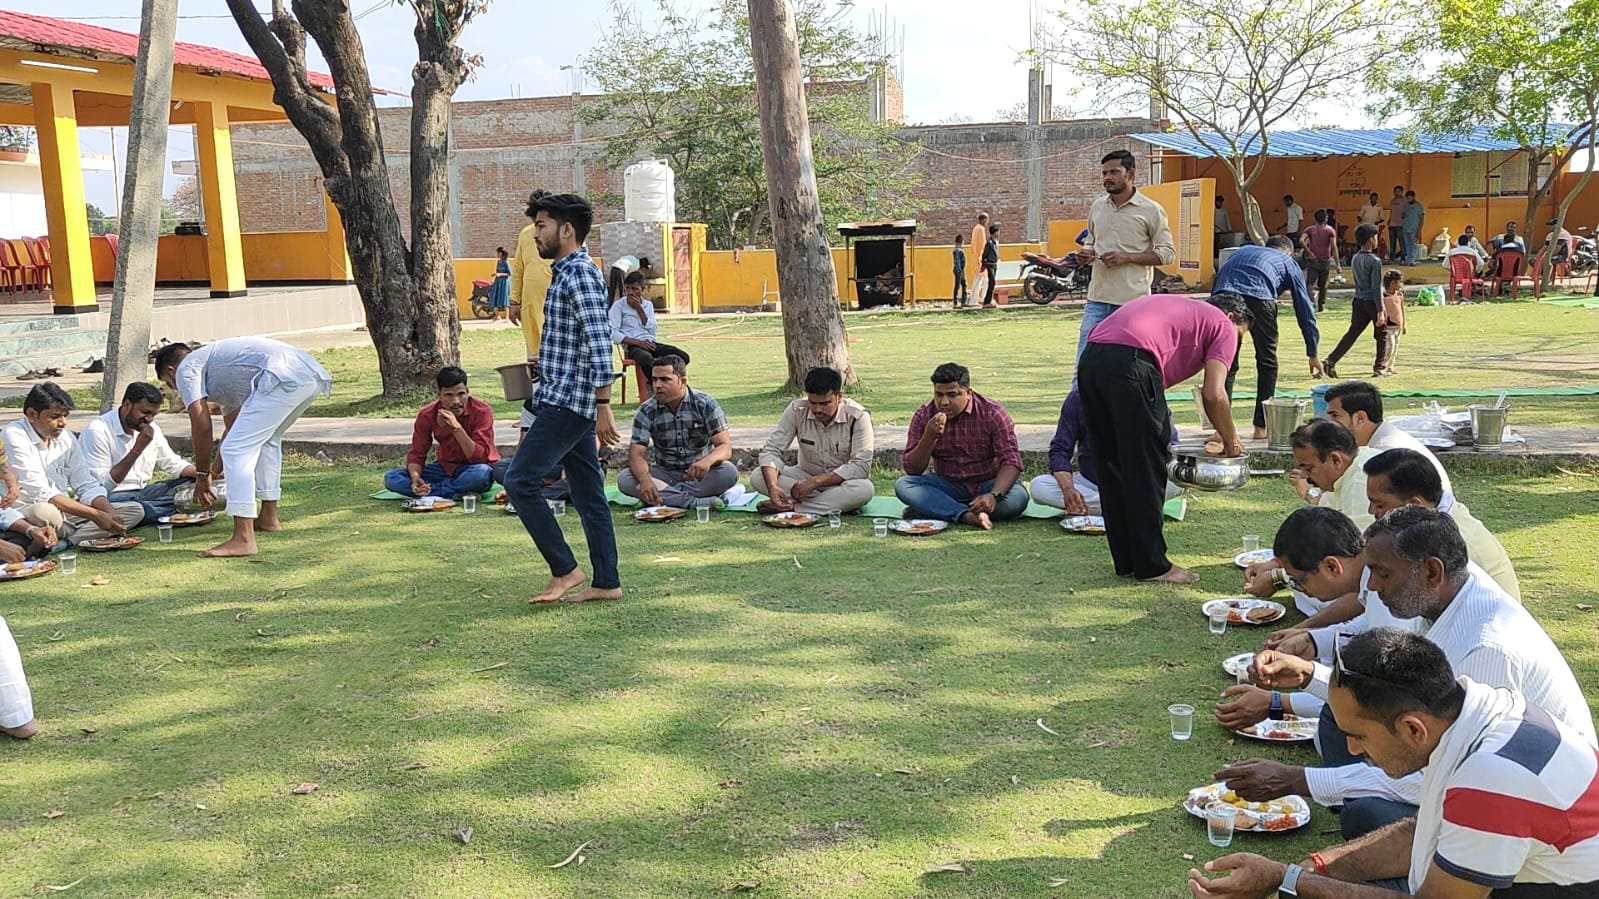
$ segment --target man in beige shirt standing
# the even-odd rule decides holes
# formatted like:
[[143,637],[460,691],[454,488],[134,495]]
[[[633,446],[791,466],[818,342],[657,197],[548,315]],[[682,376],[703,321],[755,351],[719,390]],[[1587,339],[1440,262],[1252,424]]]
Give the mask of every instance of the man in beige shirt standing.
[[[759,454],[759,467],[750,475],[751,487],[770,498],[756,506],[765,515],[787,510],[820,515],[831,511],[852,512],[866,504],[875,495],[870,473],[875,443],[871,414],[857,402],[842,395],[843,377],[833,369],[820,367],[809,370],[804,385],[806,396],[791,403]],[[783,456],[793,442],[798,441],[797,465],[784,465]]]
[[1154,266],[1171,264],[1176,259],[1174,242],[1165,209],[1136,190],[1134,183],[1135,159],[1128,150],[1115,150],[1102,158],[1102,180],[1107,195],[1096,200],[1090,208],[1087,224],[1088,235],[1077,258],[1092,262],[1092,272],[1077,351],[1080,358],[1093,328],[1127,302],[1149,294]]

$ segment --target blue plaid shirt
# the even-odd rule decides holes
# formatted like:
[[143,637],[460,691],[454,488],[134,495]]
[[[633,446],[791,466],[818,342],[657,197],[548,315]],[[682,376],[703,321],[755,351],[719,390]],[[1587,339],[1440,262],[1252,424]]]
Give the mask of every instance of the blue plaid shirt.
[[544,306],[545,320],[540,341],[539,374],[536,403],[564,407],[590,420],[596,418],[595,390],[610,385],[614,379],[612,349],[607,311],[607,294],[601,274],[585,248],[580,248],[553,264],[551,285],[547,293]]

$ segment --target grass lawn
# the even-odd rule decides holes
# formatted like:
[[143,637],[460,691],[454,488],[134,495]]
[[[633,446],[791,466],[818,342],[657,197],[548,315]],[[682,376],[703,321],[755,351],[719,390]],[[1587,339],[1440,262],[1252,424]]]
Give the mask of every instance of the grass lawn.
[[[879,312],[847,316],[854,365],[863,385],[854,394],[873,410],[876,421],[902,423],[931,395],[927,377],[939,362],[957,360],[972,369],[973,388],[1005,403],[1019,423],[1053,424],[1070,379],[1081,314],[1075,309],[1030,307],[1001,313]],[[1397,375],[1382,381],[1384,389],[1463,388],[1491,397],[1507,387],[1599,386],[1599,310],[1523,303],[1413,309],[1399,354]],[[734,423],[774,422],[791,396],[778,390],[786,368],[779,318],[663,320],[661,337],[694,354],[690,382],[716,396]],[[411,417],[417,404],[374,400],[380,391],[374,351],[365,347],[327,351],[318,356],[335,376],[334,396],[312,407],[310,415]],[[524,355],[519,330],[471,331],[462,336],[462,356],[479,396],[494,403],[502,417],[514,417],[516,405],[501,400],[496,366],[519,360]],[[1513,425],[1592,425],[1599,404],[1594,397],[1544,397],[1514,399]],[[1280,313],[1282,374],[1279,389],[1305,391],[1313,384],[1303,359],[1303,343],[1290,310]],[[1348,324],[1348,303],[1334,301],[1321,317],[1323,355],[1331,351]],[[1358,378],[1369,374],[1373,342],[1365,335],[1340,364],[1341,376]],[[1239,390],[1254,388],[1253,350],[1247,343]],[[1197,424],[1191,403],[1173,407],[1180,424]],[[1397,398],[1393,409],[1419,408],[1424,399]],[[1443,404],[1461,408],[1471,400],[1447,399]]]
[[[174,544],[81,559],[79,574],[0,586],[0,607],[20,642],[44,731],[30,743],[0,743],[0,894],[115,896],[709,896],[753,880],[770,896],[1175,897],[1187,866],[1219,854],[1176,803],[1223,762],[1254,755],[1308,761],[1311,750],[1236,740],[1202,717],[1190,743],[1169,740],[1164,706],[1178,700],[1205,708],[1228,683],[1218,661],[1257,645],[1261,631],[1207,635],[1198,604],[1237,587],[1230,559],[1243,532],[1269,535],[1294,503],[1280,481],[1195,500],[1187,523],[1167,526],[1176,561],[1201,571],[1201,588],[1136,587],[1113,577],[1102,542],[1035,520],[923,539],[872,539],[868,522],[848,519],[840,533],[768,531],[754,515],[718,514],[710,525],[618,523],[625,602],[531,609],[522,602],[547,576],[516,520],[494,513],[409,516],[363,497],[377,485],[378,467],[328,468],[298,459],[286,477],[286,533],[264,537],[265,554],[250,562],[195,559],[222,527],[180,531]],[[1527,604],[1563,648],[1591,698],[1599,698],[1599,604],[1595,470],[1462,473],[1456,487],[1517,560]],[[1073,317],[1049,312],[967,320],[875,318],[854,327],[880,405],[902,417],[943,338],[999,331],[981,345],[1043,345],[1040,334],[1070,335]],[[729,360],[705,370],[747,416],[778,401],[734,384],[732,357],[751,362],[768,340],[693,344]],[[1334,839],[1335,818],[1318,808],[1309,827],[1291,835],[1243,836],[1237,845],[1290,860]],[[1043,364],[1010,373],[1032,421],[1051,415],[1060,374]],[[1484,328],[1497,309],[1440,312]],[[468,361],[484,369],[494,347],[473,340]],[[971,875],[922,873],[946,862],[969,862]],[[1578,342],[1577,319],[1548,345]],[[551,869],[582,843],[584,863]],[[562,520],[583,553],[576,515]],[[310,796],[289,794],[300,781],[320,785]]]

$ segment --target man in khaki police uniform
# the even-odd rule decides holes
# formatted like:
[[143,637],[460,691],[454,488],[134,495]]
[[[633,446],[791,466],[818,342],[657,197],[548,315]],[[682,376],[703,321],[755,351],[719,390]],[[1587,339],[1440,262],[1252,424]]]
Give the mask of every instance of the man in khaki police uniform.
[[[759,468],[750,475],[751,487],[770,498],[758,504],[758,511],[768,514],[787,510],[822,515],[830,511],[853,512],[867,503],[875,493],[869,474],[875,445],[871,415],[861,404],[842,395],[843,378],[838,371],[820,366],[807,372],[804,387],[806,395],[790,404],[759,454]],[[797,465],[784,465],[783,456],[793,442],[798,441]]]

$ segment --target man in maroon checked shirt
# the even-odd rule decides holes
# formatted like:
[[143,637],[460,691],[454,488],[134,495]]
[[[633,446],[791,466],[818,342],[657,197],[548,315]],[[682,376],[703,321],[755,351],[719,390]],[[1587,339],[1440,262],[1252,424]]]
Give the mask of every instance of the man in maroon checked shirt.
[[[465,371],[455,366],[445,366],[436,375],[437,400],[422,407],[415,422],[412,440],[404,468],[392,469],[385,474],[384,483],[388,490],[410,497],[432,496],[452,500],[461,494],[482,493],[493,483],[492,464],[500,459],[495,443],[493,411],[488,404],[470,395]],[[429,452],[436,447],[435,462],[426,462]]]
[[971,390],[968,369],[956,363],[945,363],[932,372],[933,400],[916,410],[910,424],[902,460],[906,475],[895,481],[896,496],[909,507],[908,516],[966,523],[991,530],[993,522],[1021,517],[1030,497],[1020,481],[1022,462],[1012,419],[1002,405]]

